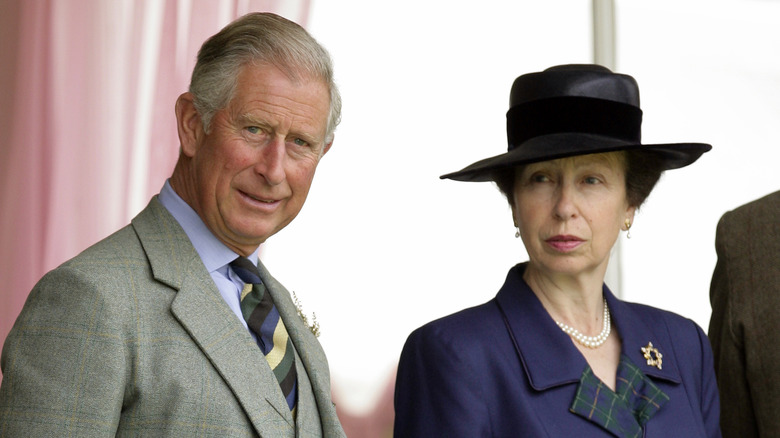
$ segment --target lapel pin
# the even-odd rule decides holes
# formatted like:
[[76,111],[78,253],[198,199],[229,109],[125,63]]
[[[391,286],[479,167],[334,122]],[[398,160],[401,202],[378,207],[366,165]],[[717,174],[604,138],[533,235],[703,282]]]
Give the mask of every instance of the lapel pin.
[[663,355],[659,351],[658,349],[653,346],[652,342],[648,342],[648,344],[646,347],[642,347],[641,350],[643,353],[644,357],[647,361],[647,366],[656,366],[659,370],[662,369],[662,359]]

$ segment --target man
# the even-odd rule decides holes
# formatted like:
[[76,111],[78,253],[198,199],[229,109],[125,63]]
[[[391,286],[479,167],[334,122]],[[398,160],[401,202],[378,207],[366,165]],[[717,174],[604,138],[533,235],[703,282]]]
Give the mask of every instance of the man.
[[724,214],[718,225],[716,235],[716,248],[718,259],[711,282],[711,294],[712,314],[708,333],[713,349],[715,366],[721,398],[721,425],[724,438],[780,437],[780,418],[777,406],[780,395],[780,373],[777,366],[780,361],[780,350],[776,347],[780,341],[780,239],[780,190]]
[[328,363],[320,345],[300,316],[288,293],[258,262],[258,246],[293,220],[304,203],[319,160],[331,146],[341,107],[329,55],[303,28],[274,14],[251,14],[234,21],[201,47],[189,90],[175,102],[181,154],[170,179],[131,224],[44,276],[32,291],[5,344],[2,359],[3,382],[0,391],[0,436],[192,436],[239,437],[345,436],[331,401]]

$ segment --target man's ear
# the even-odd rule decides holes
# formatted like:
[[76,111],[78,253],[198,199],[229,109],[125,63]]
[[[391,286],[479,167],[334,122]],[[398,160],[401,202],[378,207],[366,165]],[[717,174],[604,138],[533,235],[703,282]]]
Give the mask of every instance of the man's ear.
[[175,110],[177,121],[177,127],[181,148],[181,152],[186,156],[191,157],[195,154],[199,141],[204,134],[203,128],[200,116],[194,106],[194,99],[191,93],[185,92],[179,96],[176,102]]
[[330,149],[333,143],[335,136],[336,135],[331,135],[328,142],[325,145],[322,152],[321,157],[325,155]]

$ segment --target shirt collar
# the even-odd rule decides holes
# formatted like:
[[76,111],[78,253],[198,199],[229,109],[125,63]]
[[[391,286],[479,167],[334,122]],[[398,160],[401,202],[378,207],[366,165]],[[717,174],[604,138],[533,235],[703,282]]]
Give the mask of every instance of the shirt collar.
[[[171,214],[181,226],[187,235],[210,274],[215,271],[224,270],[226,275],[226,266],[239,255],[222,243],[208,228],[197,213],[173,190],[167,179],[158,197],[162,204]],[[248,258],[256,265],[258,261],[259,246]]]

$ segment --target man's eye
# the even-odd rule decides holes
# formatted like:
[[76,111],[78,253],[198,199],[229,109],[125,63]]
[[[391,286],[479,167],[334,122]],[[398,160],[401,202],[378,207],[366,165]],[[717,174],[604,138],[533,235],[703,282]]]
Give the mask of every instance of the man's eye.
[[297,139],[294,139],[294,143],[299,146],[307,146],[308,144],[309,143],[304,140],[299,138],[295,138]]
[[246,130],[252,134],[259,134],[261,131],[259,127],[253,126],[251,126],[246,128]]

